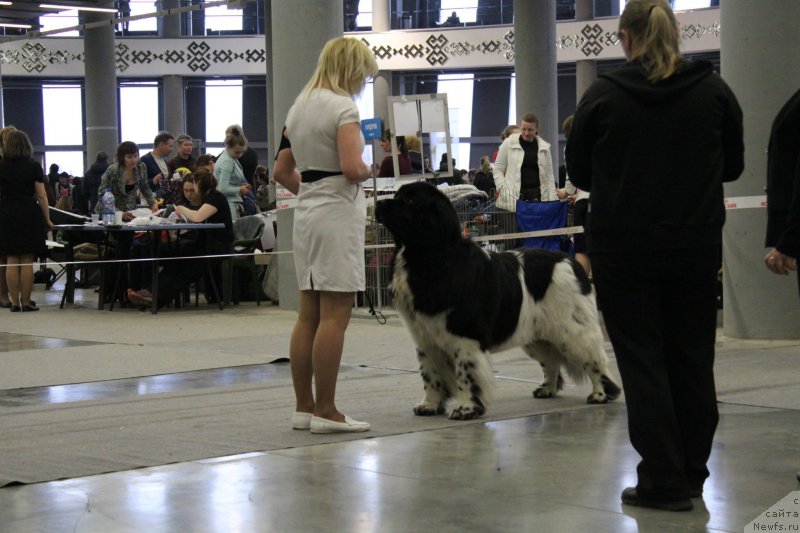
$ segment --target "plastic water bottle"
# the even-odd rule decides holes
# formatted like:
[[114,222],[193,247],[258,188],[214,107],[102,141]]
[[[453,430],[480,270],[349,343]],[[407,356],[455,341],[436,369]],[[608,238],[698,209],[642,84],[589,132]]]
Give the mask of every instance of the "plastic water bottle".
[[116,221],[115,218],[115,200],[110,188],[107,188],[102,197],[102,220],[104,225],[114,225]]

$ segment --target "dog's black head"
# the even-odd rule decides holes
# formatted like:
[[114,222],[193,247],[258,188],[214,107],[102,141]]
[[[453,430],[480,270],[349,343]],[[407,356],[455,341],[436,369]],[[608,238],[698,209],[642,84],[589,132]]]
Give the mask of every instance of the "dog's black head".
[[456,212],[448,198],[434,186],[421,181],[403,185],[392,199],[378,201],[376,212],[376,217],[393,235],[398,246],[431,248],[451,245],[461,240],[461,226]]

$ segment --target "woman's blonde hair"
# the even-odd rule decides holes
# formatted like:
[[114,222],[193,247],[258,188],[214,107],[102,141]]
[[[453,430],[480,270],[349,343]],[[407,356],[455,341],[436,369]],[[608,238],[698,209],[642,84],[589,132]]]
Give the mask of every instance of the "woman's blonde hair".
[[680,39],[677,21],[671,8],[665,0],[629,0],[620,18],[619,29],[627,31],[633,41],[641,44],[642,50],[640,55],[642,64],[647,74],[647,79],[652,83],[669,77],[675,73],[682,60],[679,47]]
[[491,171],[490,160],[488,156],[482,156],[480,160],[481,164],[481,172],[488,175]]
[[303,92],[304,97],[308,97],[311,91],[318,88],[327,88],[338,94],[351,97],[358,95],[363,89],[367,78],[376,75],[378,71],[378,66],[373,55],[367,46],[360,40],[355,38],[340,37],[328,41],[321,52],[316,69]]
[[422,148],[420,138],[416,135],[406,135],[405,138],[406,144],[410,151],[421,152]]
[[0,157],[4,156],[3,155],[3,147],[8,136],[12,132],[17,131],[17,127],[10,125],[5,127],[0,130]]
[[226,130],[226,135],[225,139],[224,144],[226,148],[232,148],[238,146],[247,147],[247,140],[240,125],[230,125]]

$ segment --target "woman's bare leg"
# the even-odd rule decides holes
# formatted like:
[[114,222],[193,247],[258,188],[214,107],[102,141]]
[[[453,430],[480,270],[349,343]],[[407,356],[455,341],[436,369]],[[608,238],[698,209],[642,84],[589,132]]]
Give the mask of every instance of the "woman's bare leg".
[[344,422],[344,415],[336,409],[335,400],[336,386],[344,341],[344,335],[350,319],[354,295],[353,293],[321,292],[319,301],[320,317],[319,325],[314,341],[312,353],[316,394],[316,403],[313,415],[339,422]]
[[312,386],[312,380],[314,369],[312,362],[312,350],[320,319],[320,293],[315,291],[300,291],[299,315],[292,334],[290,348],[290,364],[296,399],[296,411],[300,412],[313,413],[315,408],[315,404]]
[[19,267],[20,276],[19,280],[20,290],[20,304],[24,306],[30,306],[34,275],[33,266],[34,255],[21,255],[21,262],[24,266]]
[[7,291],[12,304],[15,306],[20,306],[20,267],[16,265],[21,264],[21,256],[7,256],[6,276],[5,276],[7,283]]
[[0,304],[6,305],[10,301],[9,296],[9,289],[6,278],[6,266],[7,258],[4,256],[0,256]]

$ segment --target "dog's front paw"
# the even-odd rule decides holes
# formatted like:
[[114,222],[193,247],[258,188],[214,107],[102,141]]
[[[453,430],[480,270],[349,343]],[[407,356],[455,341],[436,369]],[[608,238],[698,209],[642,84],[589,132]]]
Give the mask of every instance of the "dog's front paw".
[[552,398],[556,396],[549,387],[541,386],[534,390],[532,394],[534,398],[541,399]]
[[453,409],[449,415],[449,418],[455,420],[467,420],[477,418],[483,415],[485,411],[485,409],[479,406],[459,406]]
[[443,405],[438,405],[438,406],[423,402],[421,402],[414,407],[413,411],[416,416],[432,416],[441,415],[445,413],[445,409]]
[[609,399],[604,392],[594,392],[587,397],[587,404],[601,404],[608,403]]

